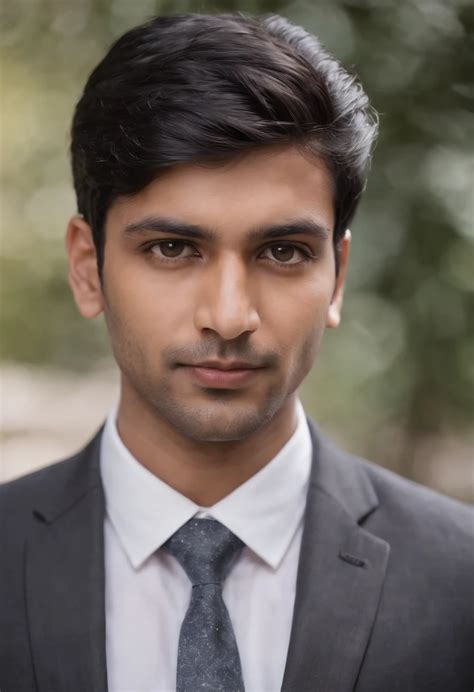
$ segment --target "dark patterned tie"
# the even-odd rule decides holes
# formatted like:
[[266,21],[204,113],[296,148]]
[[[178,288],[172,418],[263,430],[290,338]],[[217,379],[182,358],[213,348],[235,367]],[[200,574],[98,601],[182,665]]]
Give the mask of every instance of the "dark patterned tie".
[[192,583],[191,601],[181,627],[178,650],[177,681],[176,692],[196,692],[201,689],[210,692],[243,692],[244,688],[239,654],[230,617],[222,596],[222,585],[238,552],[245,544],[217,520],[209,519],[191,519],[172,536],[163,546],[178,560]]

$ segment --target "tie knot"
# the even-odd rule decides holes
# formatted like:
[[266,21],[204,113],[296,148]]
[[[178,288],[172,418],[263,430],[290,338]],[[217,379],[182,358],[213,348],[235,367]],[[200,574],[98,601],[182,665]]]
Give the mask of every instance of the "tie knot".
[[244,545],[242,541],[218,521],[211,519],[191,519],[170,537],[163,546],[176,558],[185,571],[193,586],[209,583],[222,583],[230,570],[233,560],[237,553]]

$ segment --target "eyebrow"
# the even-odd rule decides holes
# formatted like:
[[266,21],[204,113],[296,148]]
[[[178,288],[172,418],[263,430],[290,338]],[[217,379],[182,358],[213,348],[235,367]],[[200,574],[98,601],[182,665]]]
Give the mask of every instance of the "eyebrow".
[[[177,235],[211,242],[217,240],[218,234],[215,230],[179,220],[174,218],[157,216],[148,216],[140,220],[127,224],[125,228],[125,235],[131,237],[151,231],[169,232]],[[273,224],[269,226],[250,228],[245,237],[245,241],[264,240],[284,236],[299,234],[307,234],[323,241],[328,240],[330,236],[330,230],[308,217],[290,219],[280,224]]]

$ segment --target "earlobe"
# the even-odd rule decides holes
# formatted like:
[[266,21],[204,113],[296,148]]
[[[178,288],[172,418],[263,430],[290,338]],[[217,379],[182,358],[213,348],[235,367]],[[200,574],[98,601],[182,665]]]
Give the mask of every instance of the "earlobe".
[[341,312],[339,307],[334,301],[330,305],[328,310],[326,326],[329,328],[336,328],[339,326],[341,319]]
[[341,321],[341,314],[342,310],[344,289],[349,257],[351,238],[351,231],[347,229],[344,236],[340,242],[339,253],[339,270],[337,276],[334,290],[328,310],[326,324],[327,328],[337,328]]
[[66,234],[66,245],[69,261],[69,284],[73,293],[76,304],[81,315],[86,318],[93,319],[103,311],[103,297],[97,264],[97,256],[90,225],[79,215],[74,215],[69,222]]

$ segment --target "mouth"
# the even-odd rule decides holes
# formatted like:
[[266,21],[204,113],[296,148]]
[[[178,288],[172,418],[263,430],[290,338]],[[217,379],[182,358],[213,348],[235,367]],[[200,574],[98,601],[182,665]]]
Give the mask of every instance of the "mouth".
[[238,388],[248,383],[260,373],[265,368],[252,366],[236,367],[234,362],[233,367],[212,366],[200,364],[198,365],[184,365],[182,366],[191,376],[198,383],[207,387],[218,388],[229,388],[233,389]]

